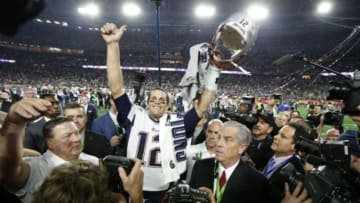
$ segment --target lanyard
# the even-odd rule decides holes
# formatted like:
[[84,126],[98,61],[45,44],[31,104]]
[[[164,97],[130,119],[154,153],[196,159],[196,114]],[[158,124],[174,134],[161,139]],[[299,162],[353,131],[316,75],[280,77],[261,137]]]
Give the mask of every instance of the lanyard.
[[217,185],[216,190],[216,202],[219,203],[221,202],[223,195],[227,184],[227,180],[221,189],[220,191],[220,168],[218,168],[218,174],[216,184]]

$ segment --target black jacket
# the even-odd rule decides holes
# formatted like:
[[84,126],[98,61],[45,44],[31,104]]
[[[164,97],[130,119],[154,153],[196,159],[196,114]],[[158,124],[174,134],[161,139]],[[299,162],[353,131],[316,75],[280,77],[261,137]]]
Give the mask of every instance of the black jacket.
[[303,168],[303,166],[300,159],[295,156],[293,156],[286,161],[280,164],[282,165],[276,169],[271,175],[269,178],[269,190],[270,202],[277,203],[281,202],[282,198],[284,197],[285,191],[284,187],[285,183],[285,182],[289,182],[287,177],[284,177],[286,176],[280,174],[281,169],[282,169],[289,163],[293,164],[293,167],[294,165],[296,171],[302,174],[306,173],[305,172]]
[[[224,203],[248,203],[267,202],[267,196],[268,182],[266,178],[260,173],[253,168],[244,163],[240,161],[227,182],[225,190],[221,202]],[[197,161],[194,166],[191,178],[189,185],[193,188],[198,188],[202,186],[208,187],[209,189],[213,189],[213,185],[216,174],[214,173],[216,165],[214,158],[210,158]],[[215,194],[215,191],[212,192]]]
[[32,149],[37,151],[41,153],[42,155],[47,149],[47,147],[43,136],[42,129],[46,122],[45,117],[41,118],[41,119],[31,123],[29,123],[25,130],[25,134],[23,144],[24,144],[24,148]]
[[265,139],[260,141],[254,140],[253,139],[246,151],[247,155],[248,154],[255,164],[255,168],[259,170],[260,171],[262,171],[271,157],[272,157],[274,152],[273,151],[270,147],[273,141],[273,137],[269,136]]
[[83,152],[88,154],[93,155],[99,158],[103,158],[104,156],[109,155],[112,153],[112,149],[110,143],[106,138],[105,136],[86,130],[85,132],[84,145]]

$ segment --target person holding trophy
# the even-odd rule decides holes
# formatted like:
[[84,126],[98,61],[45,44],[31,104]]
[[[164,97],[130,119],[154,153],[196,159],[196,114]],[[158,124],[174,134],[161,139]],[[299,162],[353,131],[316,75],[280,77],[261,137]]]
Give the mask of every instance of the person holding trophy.
[[[147,101],[147,110],[141,108],[131,103],[124,90],[124,83],[120,60],[120,53],[119,42],[127,28],[126,24],[118,27],[113,23],[106,23],[101,29],[101,34],[105,42],[107,51],[107,57],[106,62],[108,83],[118,111],[118,121],[120,125],[125,126],[127,134],[125,135],[124,140],[127,144],[127,157],[132,158],[137,158],[142,160],[142,169],[144,172],[144,182],[143,186],[145,202],[159,202],[164,193],[168,189],[171,182],[175,182],[180,178],[180,174],[186,170],[186,154],[187,138],[192,136],[197,123],[206,111],[214,97],[218,84],[221,69],[228,67],[244,55],[251,47],[254,43],[257,32],[257,27],[246,18],[237,16],[238,17],[232,17],[220,25],[214,38],[211,44],[205,43],[193,46],[190,50],[192,59],[190,59],[188,69],[184,77],[188,78],[186,88],[191,90],[191,94],[186,95],[187,99],[192,100],[191,95],[199,90],[193,87],[201,87],[201,96],[197,104],[191,108],[183,115],[168,113],[169,97],[167,92],[160,88],[151,90]],[[223,47],[233,53],[230,59],[225,60],[221,45],[223,42]],[[200,73],[200,79],[195,81],[192,75]],[[203,59],[198,54],[202,54]]]

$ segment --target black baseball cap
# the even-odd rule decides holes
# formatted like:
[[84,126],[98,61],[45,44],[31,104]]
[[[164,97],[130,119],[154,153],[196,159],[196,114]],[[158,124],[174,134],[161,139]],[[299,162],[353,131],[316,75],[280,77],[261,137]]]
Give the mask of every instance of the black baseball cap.
[[264,112],[256,114],[257,119],[258,118],[261,118],[272,127],[273,127],[273,130],[277,129],[277,124],[276,126],[275,120],[273,114],[267,112]]

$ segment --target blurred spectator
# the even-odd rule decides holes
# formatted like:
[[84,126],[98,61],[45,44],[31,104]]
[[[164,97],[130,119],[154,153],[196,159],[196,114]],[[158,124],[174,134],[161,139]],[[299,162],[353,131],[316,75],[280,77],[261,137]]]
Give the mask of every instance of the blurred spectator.
[[112,149],[110,143],[104,135],[102,135],[92,132],[88,129],[87,130],[85,126],[87,121],[87,117],[84,111],[84,107],[77,103],[68,103],[64,108],[64,116],[73,120],[76,125],[78,130],[79,130],[81,142],[82,149],[84,153],[89,153],[87,154],[93,155],[99,158],[102,158],[112,153]]
[[276,123],[278,129],[279,129],[289,122],[290,119],[289,114],[283,111],[279,113],[275,119],[275,123]]
[[[108,178],[105,170],[87,161],[76,160],[69,163],[63,164],[54,168],[39,188],[34,194],[33,203],[51,203],[66,202],[89,203],[98,203],[103,202],[109,203],[113,202],[122,203],[126,203],[127,201],[122,195],[120,200],[113,199],[111,192],[108,188]],[[125,188],[126,188],[130,195],[132,202],[137,203],[143,202],[142,195],[142,189],[143,175],[139,165],[140,161],[138,160],[132,170],[130,175],[126,176],[124,172],[120,172],[120,166],[119,169],[119,175],[123,182]]]
[[90,102],[90,100],[91,94],[90,96],[88,92],[82,92],[80,98],[80,103],[83,107],[86,113],[87,120],[86,123],[86,127],[87,129],[91,129],[91,127],[93,120],[97,118],[97,114],[98,110],[96,106]]
[[41,94],[41,98],[50,102],[51,104],[51,108],[50,108],[45,112],[43,116],[36,120],[28,124],[28,125],[25,130],[24,143],[23,143],[25,148],[32,149],[42,154],[46,152],[47,148],[43,134],[43,127],[47,121],[48,121],[55,118],[61,114],[60,107],[60,105],[57,99],[56,95],[50,92],[49,92]]
[[296,110],[292,110],[290,114],[290,119],[293,118],[301,118],[301,113],[300,112]]
[[99,117],[94,120],[92,126],[91,131],[105,136],[110,143],[113,150],[112,149],[112,154],[122,155],[126,155],[126,150],[125,145],[121,142],[125,135],[125,129],[121,126],[119,124],[117,120],[117,117],[118,113],[114,102],[113,99],[110,99],[110,104],[111,104],[110,108],[108,112],[102,116]]
[[191,145],[186,149],[187,159],[187,174],[186,181],[189,182],[194,164],[198,160],[209,158],[215,156],[215,151],[218,140],[220,135],[219,135],[222,124],[222,121],[218,119],[214,119],[209,121],[206,131],[205,136],[206,138],[204,142],[196,145]]
[[332,128],[326,131],[326,140],[330,141],[334,141],[335,140],[340,136],[340,133],[339,129],[333,128]]

